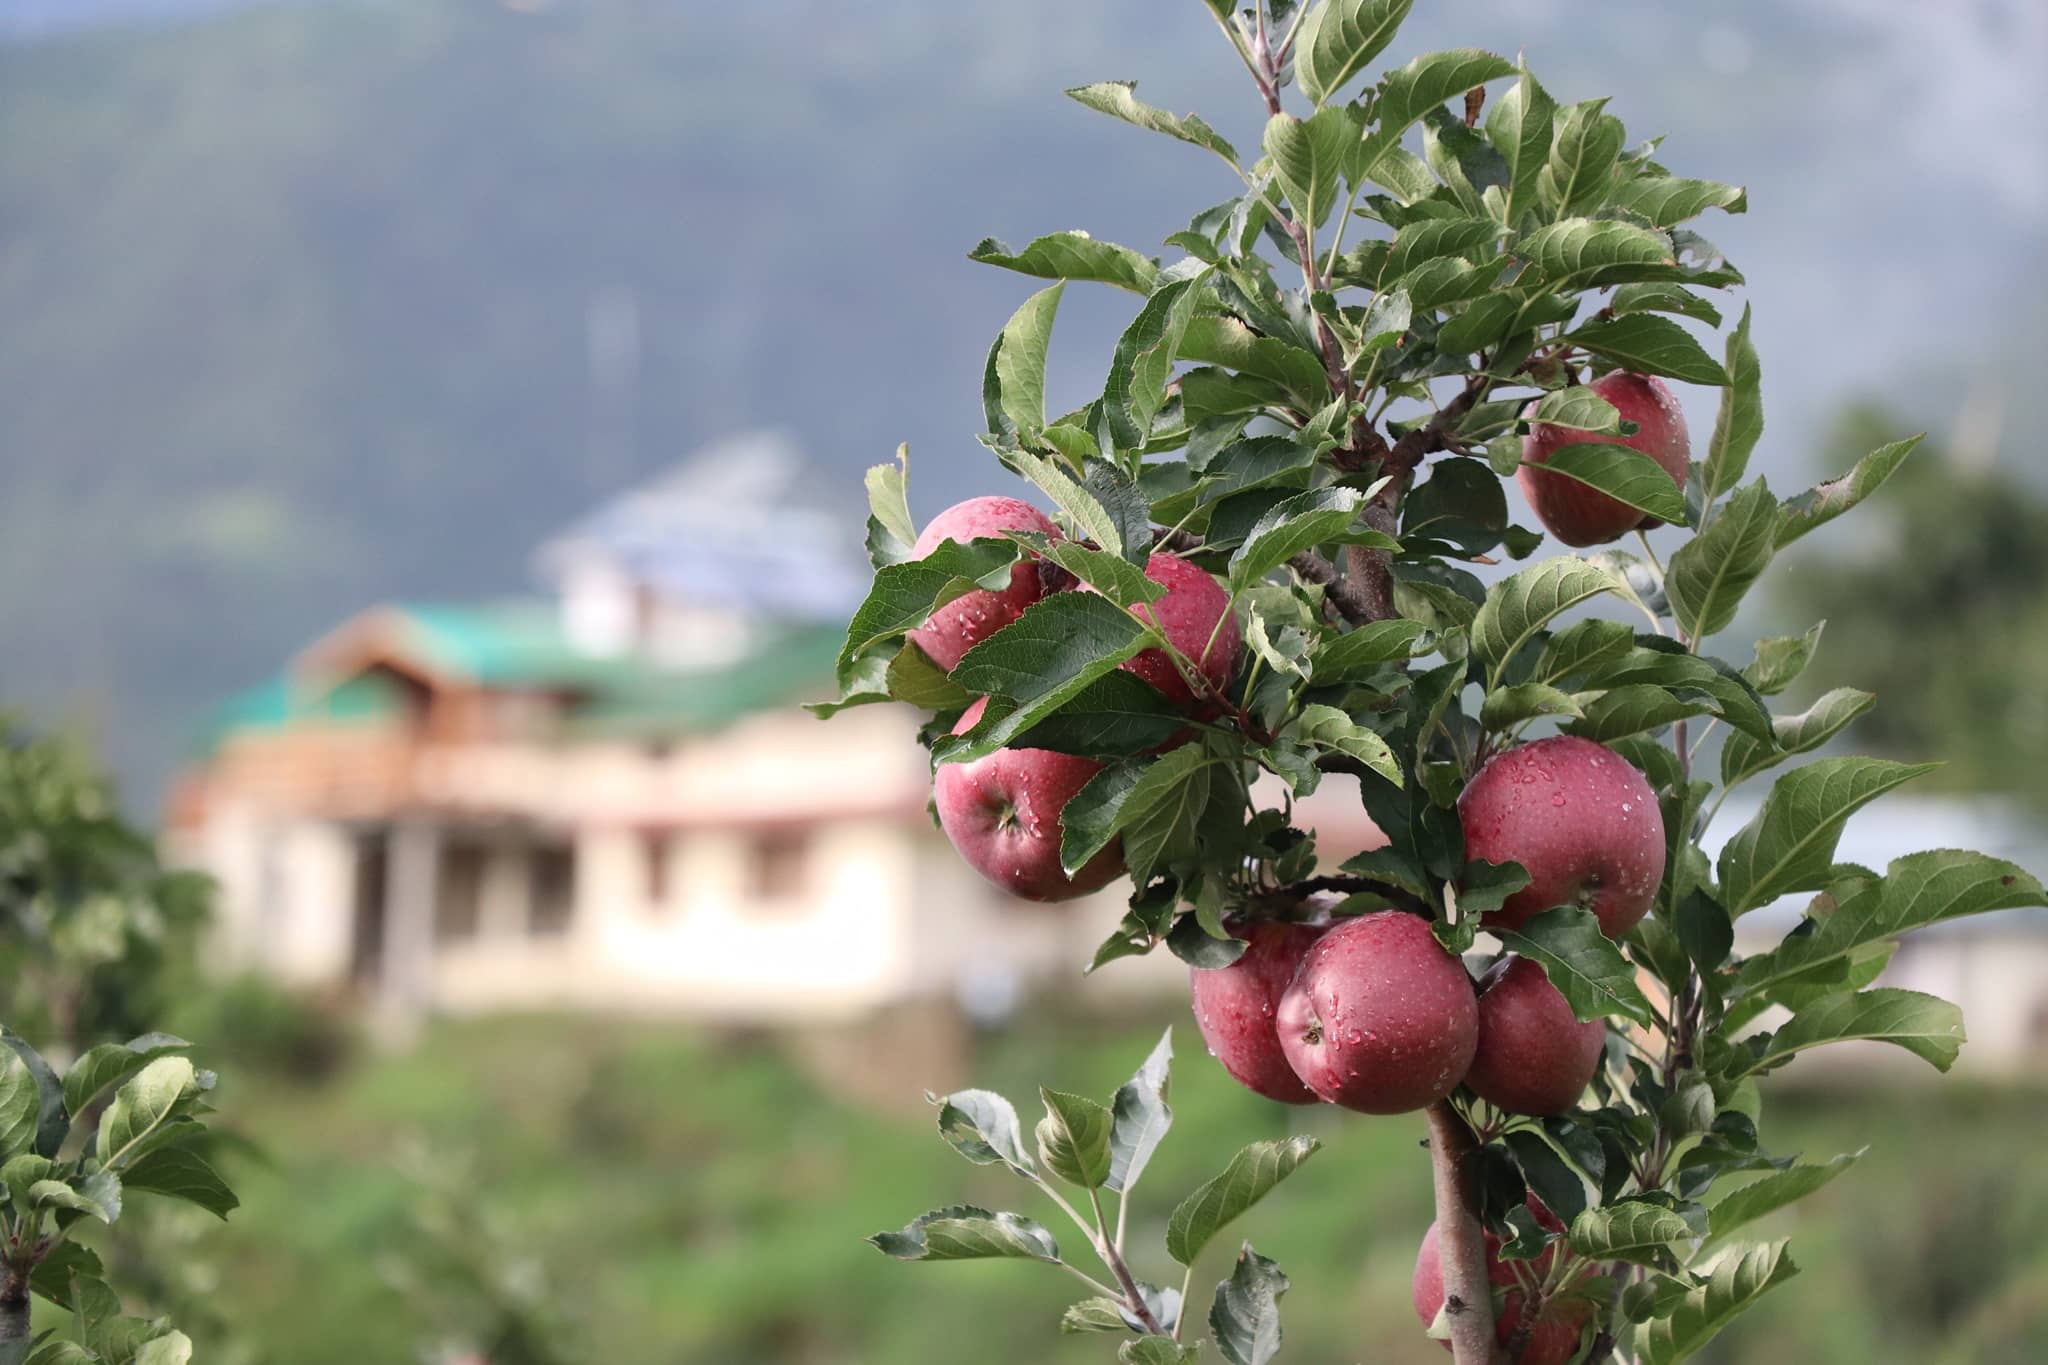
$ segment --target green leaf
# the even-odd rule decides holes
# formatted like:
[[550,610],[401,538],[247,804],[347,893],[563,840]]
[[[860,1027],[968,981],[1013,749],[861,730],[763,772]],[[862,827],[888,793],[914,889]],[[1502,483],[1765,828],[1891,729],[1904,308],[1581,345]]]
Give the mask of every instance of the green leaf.
[[1824,916],[1816,916],[1812,932],[1788,936],[1776,950],[1747,960],[1737,977],[1743,990],[1763,990],[1780,981],[1854,954],[1865,946],[1935,923],[1999,910],[2048,905],[2041,881],[2015,864],[1972,851],[1936,850],[1908,855],[1892,860],[1882,881],[1865,884]]
[[1498,689],[1489,693],[1482,704],[1480,719],[1482,726],[1489,731],[1503,731],[1539,716],[1552,715],[1579,717],[1584,713],[1572,696],[1554,687],[1540,683],[1526,683]]
[[34,1084],[39,1101],[33,1150],[46,1156],[55,1154],[63,1144],[70,1127],[63,1099],[62,1087],[47,1060],[25,1038],[0,1023],[0,1045],[13,1053],[25,1067]]
[[99,1365],[99,1358],[78,1343],[64,1339],[50,1338],[38,1345],[26,1358],[25,1365]]
[[1644,1365],[1676,1365],[1702,1349],[1719,1331],[1769,1290],[1789,1280],[1798,1271],[1781,1242],[1735,1250],[1717,1263],[1706,1283],[1689,1291],[1671,1314],[1640,1324],[1635,1331],[1635,1353]]
[[1157,263],[1126,247],[1094,239],[1085,232],[1075,230],[1038,237],[1017,253],[992,237],[981,241],[970,254],[970,259],[1038,277],[1106,283],[1149,296],[1158,275]]
[[1604,112],[1606,97],[1567,106],[1556,120],[1555,138],[1548,161],[1546,180],[1551,197],[1562,214],[1575,214],[1598,206],[1606,201],[1613,188],[1613,168],[1627,136],[1620,120]]
[[1082,583],[1094,589],[1120,607],[1129,608],[1138,604],[1154,602],[1164,595],[1165,588],[1147,577],[1141,568],[1114,551],[1091,549],[1077,542],[1061,540],[1046,546],[1039,556],[1064,568]]
[[1707,1255],[1727,1243],[1732,1234],[1756,1220],[1811,1195],[1852,1166],[1867,1149],[1840,1155],[1821,1165],[1795,1166],[1768,1174],[1723,1196],[1710,1207],[1710,1234],[1700,1253]]
[[1478,252],[1485,259],[1497,254],[1494,246],[1501,234],[1501,226],[1487,217],[1427,218],[1398,228],[1388,252],[1384,275],[1387,281],[1399,280],[1424,262],[1447,257],[1469,257]]
[[1036,1128],[1038,1155],[1047,1168],[1071,1184],[1088,1189],[1101,1188],[1111,1172],[1111,1141],[1112,1117],[1110,1108],[1088,1098],[1041,1088],[1041,1097],[1047,1112]]
[[1566,335],[1565,340],[1636,372],[1659,375],[1701,385],[1720,386],[1726,382],[1726,373],[1687,331],[1665,318],[1649,313],[1632,313],[1605,320],[1596,320]]
[[1524,68],[1517,83],[1496,102],[1486,117],[1486,134],[1509,168],[1510,178],[1506,199],[1506,222],[1517,223],[1524,212],[1536,207],[1538,200],[1538,182],[1552,143],[1556,103]]
[[1837,688],[1823,695],[1806,712],[1774,720],[1776,748],[1768,748],[1747,734],[1732,734],[1722,749],[1721,767],[1723,786],[1732,786],[1791,757],[1819,747],[1875,704],[1875,695],[1852,688]]
[[1582,719],[1568,727],[1570,733],[1605,744],[1632,735],[1660,730],[1678,720],[1706,713],[1713,708],[1706,700],[1678,697],[1664,687],[1645,683],[1631,683],[1610,688],[1585,706]]
[[1075,795],[1063,812],[1062,863],[1070,874],[1083,866],[1120,833],[1125,836],[1125,860],[1135,882],[1142,885],[1158,862],[1192,852],[1195,823],[1206,803],[1210,786],[1209,762],[1198,745],[1184,745],[1149,763],[1117,764],[1098,774]]
[[1195,1346],[1182,1346],[1169,1338],[1156,1335],[1147,1335],[1123,1343],[1119,1349],[1118,1360],[1121,1365],[1192,1365],[1199,1360],[1199,1348]]
[[1426,627],[1418,621],[1395,618],[1364,624],[1340,635],[1324,638],[1312,656],[1312,674],[1319,683],[1330,683],[1362,677],[1384,664],[1407,661],[1422,647],[1428,634]]
[[1387,47],[1412,8],[1413,0],[1328,0],[1305,16],[1295,42],[1295,73],[1303,93],[1318,106],[1356,76]]
[[1061,1334],[1074,1334],[1086,1332],[1110,1332],[1123,1333],[1129,1330],[1123,1316],[1123,1311],[1117,1300],[1099,1296],[1079,1302],[1068,1307],[1063,1314],[1060,1326]]
[[100,1122],[96,1149],[103,1167],[117,1170],[146,1150],[145,1144],[199,1092],[200,1081],[192,1062],[185,1057],[172,1055],[155,1058],[118,1089]]
[[1356,490],[1328,486],[1291,497],[1271,507],[1253,525],[1229,561],[1229,586],[1234,595],[1299,553],[1321,544],[1339,541],[1398,551],[1398,542],[1357,522],[1366,498]]
[[0,1158],[10,1158],[17,1154],[30,1151],[33,1146],[41,1110],[41,1095],[34,1077],[26,1064],[18,1055],[0,1055]]
[[1545,460],[1532,466],[1583,484],[1665,523],[1683,524],[1687,518],[1683,488],[1654,459],[1630,447],[1610,442],[1582,442],[1566,445],[1551,452]]
[[1750,336],[1751,310],[1746,304],[1741,318],[1727,340],[1725,369],[1729,381],[1722,397],[1704,466],[1703,482],[1705,503],[1712,504],[1722,493],[1740,482],[1765,425],[1760,390],[1760,364]]
[[955,740],[940,751],[942,759],[960,762],[992,751],[1077,696],[1091,683],[1137,653],[1148,639],[1145,629],[1130,614],[1096,593],[1056,593],[1032,605],[1016,621],[974,646],[953,670],[952,679],[972,692],[1013,697],[1020,705],[1001,721]]
[[1305,121],[1287,113],[1275,113],[1267,122],[1263,137],[1264,150],[1271,158],[1278,181],[1300,224],[1318,228],[1328,217],[1338,200],[1338,185],[1357,138],[1357,130],[1345,109],[1328,107]]
[[977,1165],[1004,1164],[1020,1174],[1031,1175],[1037,1168],[1024,1148],[1021,1124],[1013,1104],[1003,1096],[987,1090],[965,1090],[939,1099],[938,1130],[945,1141]]
[[1636,425],[1628,422],[1626,430],[1617,408],[1586,385],[1576,385],[1548,393],[1539,400],[1528,420],[1592,434],[1609,435],[1633,434]]
[[1820,889],[1829,873],[1841,830],[1850,815],[1880,795],[1934,769],[1938,764],[1911,765],[1859,756],[1818,760],[1779,778],[1754,818],[1733,836],[1719,854],[1718,869],[1724,900],[1731,914],[1737,917],[1788,892]]
[[1290,483],[1299,488],[1302,476],[1313,464],[1317,454],[1314,447],[1287,435],[1266,434],[1233,441],[1217,453],[1202,472],[1211,482],[1203,489],[1203,499],[1209,501],[1273,482]]
[[1778,514],[1776,502],[1761,479],[1733,496],[1702,532],[1690,539],[1671,557],[1664,585],[1676,620],[1695,642],[1728,626],[1746,593],[1764,571],[1773,556]]
[[1582,559],[1562,555],[1525,568],[1492,586],[1471,627],[1473,648],[1495,665],[1496,680],[1500,669],[1545,626],[1563,612],[1599,594],[1616,590],[1618,581],[1610,572]]
[[1005,588],[1023,551],[1014,541],[991,539],[964,544],[947,540],[921,560],[890,565],[877,571],[866,600],[855,610],[836,666],[843,685],[848,680],[854,663],[878,644],[921,625],[939,607],[976,588]]
[[1954,1063],[1966,1038],[1961,1011],[1952,1003],[1927,994],[1895,988],[1881,988],[1829,997],[1796,1012],[1734,1076],[1774,1069],[1801,1051],[1838,1041],[1867,1040],[1887,1042],[1907,1050],[1945,1073]]
[[1105,1187],[1125,1193],[1137,1184],[1151,1157],[1170,1128],[1173,1116],[1168,1100],[1170,1063],[1172,1055],[1172,1030],[1169,1026],[1137,1072],[1117,1090],[1112,1104],[1111,1168]]
[[1884,484],[1925,436],[1918,435],[1882,446],[1861,459],[1849,472],[1812,488],[1785,502],[1776,535],[1776,547],[1781,549],[1855,507]]
[[907,504],[907,445],[899,445],[896,463],[870,466],[864,478],[871,508],[865,541],[872,567],[879,569],[891,564],[905,562],[913,557],[917,532]]
[[1237,154],[1234,148],[1194,113],[1179,117],[1135,98],[1136,82],[1110,81],[1067,90],[1067,95],[1088,107],[1144,129],[1158,132],[1212,152],[1236,169]]
[[1199,275],[1172,280],[1152,294],[1139,314],[1120,336],[1114,352],[1101,403],[1101,421],[1096,435],[1106,450],[1139,451],[1146,444],[1153,421],[1163,407],[1172,370],[1207,277],[1206,271]]
[[984,383],[985,418],[990,432],[1013,438],[1033,438],[1045,427],[1044,408],[1045,371],[1051,333],[1065,285],[1064,279],[1033,295],[1011,316],[990,350]]
[[1743,673],[1761,695],[1769,696],[1780,694],[1802,675],[1815,653],[1825,626],[1824,620],[1801,635],[1763,638],[1757,642],[1754,660]]
[[1300,742],[1346,755],[1364,764],[1396,787],[1403,786],[1403,774],[1399,763],[1384,738],[1374,731],[1360,725],[1339,708],[1317,703],[1303,706],[1294,728]]
[[1167,1233],[1167,1249],[1176,1262],[1189,1266],[1214,1234],[1261,1199],[1319,1149],[1319,1140],[1304,1135],[1258,1142],[1243,1148],[1222,1172],[1189,1195],[1170,1215]]
[[1623,221],[1573,217],[1544,226],[1522,238],[1515,252],[1530,262],[1539,279],[1546,285],[1557,286],[1616,267],[1672,264],[1673,248],[1664,235]]
[[1663,282],[1639,282],[1622,285],[1614,290],[1607,308],[1616,315],[1648,311],[1674,313],[1696,319],[1716,328],[1721,325],[1722,315],[1714,305],[1681,285]]
[[1475,49],[1455,49],[1422,55],[1384,77],[1373,111],[1375,123],[1357,154],[1355,163],[1373,176],[1383,158],[1396,150],[1404,133],[1432,109],[1484,82],[1519,73],[1514,65],[1498,55]]
[[1583,1022],[1619,1014],[1646,1026],[1650,1018],[1649,1004],[1636,983],[1636,973],[1615,942],[1605,936],[1591,910],[1566,904],[1540,913],[1518,929],[1497,928],[1492,932],[1511,950],[1537,963],[1571,1007],[1575,1017]]
[[193,1352],[193,1344],[185,1334],[172,1329],[144,1343],[133,1359],[133,1365],[189,1365]]
[[1121,557],[1125,549],[1121,530],[1098,499],[1051,460],[1020,451],[1010,454],[1009,461],[1031,482],[1045,492],[1059,510],[1084,534],[1110,553]]
[[112,1208],[59,1180],[47,1179],[33,1183],[28,1190],[30,1207],[48,1207],[72,1210],[95,1217],[106,1223],[111,1223],[117,1215],[119,1207],[118,1197],[119,1181],[112,1181],[112,1187],[115,1197]]
[[889,1256],[906,1261],[944,1261],[1001,1258],[1021,1258],[1057,1263],[1060,1258],[1056,1241],[1047,1229],[1029,1218],[1010,1212],[993,1213],[971,1205],[954,1205],[921,1215],[899,1231],[875,1233],[866,1240]]
[[1329,397],[1327,375],[1320,356],[1293,343],[1253,333],[1244,323],[1232,317],[1198,316],[1190,319],[1180,342],[1179,358],[1225,367],[1282,384],[1312,407]]
[[1533,674],[1535,681],[1555,684],[1587,672],[1627,654],[1634,646],[1633,632],[1626,624],[1602,619],[1589,619],[1574,624],[1547,641]]
[[1009,747],[1046,749],[1098,758],[1121,758],[1154,750],[1186,728],[1187,717],[1155,688],[1127,670],[1113,670],[1092,681],[1052,713],[1013,736]]
[[1218,1285],[1208,1320],[1218,1351],[1230,1365],[1267,1365],[1278,1353],[1282,1338],[1278,1301],[1291,1287],[1288,1279],[1275,1262],[1256,1253],[1248,1243],[1242,1247],[1230,1278]]
[[1654,1265],[1663,1255],[1676,1254],[1680,1248],[1705,1231],[1703,1212],[1696,1204],[1675,1208],[1646,1199],[1632,1198],[1584,1211],[1572,1222],[1568,1236],[1571,1249],[1591,1259],[1624,1261]]
[[1747,212],[1746,191],[1741,187],[1694,179],[1658,176],[1623,181],[1616,185],[1608,197],[1608,203],[1639,215],[1655,226],[1667,228],[1697,216],[1710,208],[1720,208],[1731,214]]
[[1520,1129],[1505,1134],[1502,1140],[1510,1150],[1528,1186],[1556,1216],[1569,1223],[1586,1208],[1586,1191],[1583,1182],[1551,1145],[1533,1129]]
[[122,1184],[129,1190],[144,1190],[196,1205],[223,1219],[239,1205],[239,1200],[207,1161],[189,1148],[165,1147],[149,1153],[133,1164],[124,1174]]
[[1593,675],[1588,685],[1612,687],[1636,683],[1656,683],[1683,697],[1698,696],[1710,700],[1710,711],[1743,732],[1761,739],[1773,736],[1772,721],[1760,697],[1742,676],[1720,660],[1691,653],[1662,636],[1637,637],[1656,644],[1643,644]]
[[123,1043],[101,1044],[90,1049],[74,1062],[63,1079],[64,1108],[75,1118],[80,1117],[105,1092],[127,1080],[144,1066],[161,1057],[188,1050],[192,1045],[184,1039],[165,1033],[149,1033]]

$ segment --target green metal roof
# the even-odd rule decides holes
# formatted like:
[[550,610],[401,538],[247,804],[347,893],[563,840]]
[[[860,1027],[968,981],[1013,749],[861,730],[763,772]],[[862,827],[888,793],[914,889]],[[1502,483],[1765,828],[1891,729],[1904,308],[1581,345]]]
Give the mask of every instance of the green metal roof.
[[[671,736],[723,726],[751,713],[825,695],[841,635],[835,630],[813,626],[785,628],[736,664],[698,670],[670,670],[633,655],[602,657],[578,652],[563,635],[555,607],[547,602],[522,601],[479,605],[401,603],[389,609],[402,617],[399,641],[403,653],[416,656],[424,672],[453,674],[488,687],[556,690],[574,695],[564,728],[569,735]],[[398,686],[387,678],[365,673],[324,687],[287,673],[229,700],[213,714],[203,736],[209,750],[231,733],[282,729],[305,723],[374,722],[397,714],[403,701]]]

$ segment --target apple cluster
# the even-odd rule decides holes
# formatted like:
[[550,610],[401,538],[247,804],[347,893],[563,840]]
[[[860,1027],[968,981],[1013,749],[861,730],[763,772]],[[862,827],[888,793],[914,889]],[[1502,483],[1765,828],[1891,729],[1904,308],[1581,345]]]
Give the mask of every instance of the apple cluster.
[[[1328,1102],[1376,1115],[1416,1110],[1442,1099],[1462,1084],[1503,1111],[1532,1115],[1558,1114],[1575,1105],[1599,1065],[1605,1030],[1599,1021],[1581,1022],[1538,964],[1510,954],[1474,983],[1461,961],[1441,947],[1428,921],[1399,909],[1338,919],[1238,922],[1229,927],[1248,947],[1228,968],[1192,969],[1194,1012],[1206,1044],[1233,1077],[1256,1093],[1289,1104]],[[1546,908],[1572,904],[1590,910],[1606,934],[1619,939],[1647,912],[1662,880],[1666,852],[1660,811],[1645,778],[1617,754],[1587,739],[1561,735],[1516,747],[1489,760],[1461,795],[1458,806],[1469,858],[1522,864],[1531,881],[1480,921],[1489,928],[1517,929]]]
[[[941,766],[935,779],[934,803],[941,826],[964,861],[993,883],[1022,898],[1045,902],[1065,900],[1098,889],[1123,873],[1121,846],[1115,842],[1070,876],[1061,867],[1062,812],[1071,799],[1103,766],[1085,757],[1035,748],[1003,748],[980,759]],[[1156,601],[1134,607],[1134,613],[1161,632],[1180,659],[1157,647],[1142,651],[1121,665],[1189,714],[1199,714],[1227,686],[1237,664],[1241,641],[1228,594],[1210,574],[1176,555],[1163,551],[1150,554],[1145,575],[1165,591]],[[1014,567],[1006,587],[972,590],[941,607],[909,637],[940,668],[951,671],[974,645],[1011,623],[1049,590],[1039,562],[1028,558]],[[1017,530],[1059,539],[1058,528],[1032,505],[1013,498],[987,495],[956,504],[935,517],[920,535],[912,552],[921,559],[949,540],[964,543]],[[979,721],[987,704],[983,697],[962,713],[953,733],[965,733]]]

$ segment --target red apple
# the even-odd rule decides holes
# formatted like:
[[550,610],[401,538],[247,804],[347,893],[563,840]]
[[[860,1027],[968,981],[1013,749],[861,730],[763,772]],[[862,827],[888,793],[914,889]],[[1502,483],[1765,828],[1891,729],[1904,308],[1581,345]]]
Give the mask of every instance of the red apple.
[[[1622,419],[1638,424],[1632,436],[1605,435],[1544,423],[1534,423],[1522,443],[1523,464],[1517,471],[1518,481],[1537,518],[1559,540],[1574,547],[1610,542],[1630,530],[1661,524],[1635,508],[1564,475],[1530,467],[1546,463],[1557,449],[1577,443],[1613,443],[1626,445],[1651,457],[1683,490],[1689,475],[1690,447],[1683,411],[1666,385],[1657,377],[1614,371],[1593,382],[1588,388],[1616,408]],[[1532,416],[1537,405],[1532,401],[1523,416]]]
[[[1093,891],[1113,880],[1124,870],[1120,844],[1111,844],[1069,878],[1061,867],[1062,814],[1068,802],[1103,766],[1091,759],[1047,750],[1004,748],[975,761],[941,765],[935,777],[935,803],[941,826],[963,859],[991,882],[1020,897],[1044,902],[1065,900]],[[974,702],[953,729],[963,734],[982,717],[986,698]]]
[[[1576,1355],[1584,1325],[1594,1306],[1584,1298],[1558,1298],[1542,1304],[1516,1365],[1565,1365]],[[1434,1322],[1445,1302],[1437,1223],[1431,1223],[1421,1242],[1411,1284],[1412,1300],[1417,1315],[1426,1326]],[[1496,1318],[1495,1338],[1504,1346],[1511,1340],[1526,1300],[1511,1265],[1498,1258],[1499,1238],[1490,1232],[1485,1235],[1489,1279],[1492,1285],[1509,1287]],[[1540,1281],[1549,1271],[1557,1249],[1553,1245],[1523,1264],[1524,1273]],[[1563,1232],[1563,1223],[1532,1195],[1526,1203],[1541,1225],[1552,1232]]]
[[1488,972],[1482,981],[1478,1005],[1478,1046],[1464,1083],[1482,1098],[1510,1113],[1541,1116],[1563,1113],[1577,1104],[1599,1067],[1606,1031],[1603,1021],[1578,1022],[1565,999],[1535,962],[1513,955]]
[[[908,635],[939,667],[950,672],[971,647],[1015,620],[1044,594],[1037,562],[1027,559],[1013,567],[1008,585],[1001,589],[975,589],[938,608],[925,623]],[[1034,531],[1057,537],[1057,528],[1040,510],[1016,498],[986,495],[958,503],[937,515],[923,530],[912,549],[914,558],[925,558],[946,541],[966,542],[1000,537],[1006,531]]]
[[1477,1010],[1472,983],[1461,962],[1438,943],[1425,919],[1399,911],[1380,911],[1338,923],[1310,947],[1278,1007],[1277,1026],[1287,1060],[1300,1079],[1321,1098],[1365,1113],[1388,1114],[1419,1109],[1449,1094],[1465,1076],[1477,1042]]
[[1192,1005],[1199,1031],[1210,1051],[1233,1078],[1259,1095],[1288,1104],[1314,1104],[1319,1098],[1303,1084],[1286,1059],[1276,1026],[1276,1007],[1308,949],[1324,934],[1326,926],[1278,921],[1229,924],[1232,934],[1250,945],[1234,964],[1218,969],[1191,968]]
[[[1177,651],[1190,662],[1195,663],[1213,691],[1220,692],[1228,684],[1240,653],[1240,637],[1228,594],[1211,574],[1178,556],[1158,551],[1149,556],[1145,575],[1167,590],[1156,602],[1135,606],[1134,615],[1158,626]],[[1122,665],[1181,706],[1193,704],[1196,695],[1164,649],[1145,649]]]
[[1533,880],[1482,921],[1490,927],[1519,928],[1532,917],[1555,906],[1570,904],[1591,908],[1607,936],[1621,939],[1648,911],[1661,884],[1666,862],[1665,832],[1655,795],[1639,771],[1605,746],[1574,736],[1558,736],[1515,747],[1489,760],[1458,798],[1468,858],[1498,863],[1518,861]]

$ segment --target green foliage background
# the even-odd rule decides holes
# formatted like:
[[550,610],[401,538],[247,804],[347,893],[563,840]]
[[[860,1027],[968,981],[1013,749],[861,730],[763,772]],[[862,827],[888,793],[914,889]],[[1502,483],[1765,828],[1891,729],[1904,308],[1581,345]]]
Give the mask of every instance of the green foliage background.
[[[826,1097],[770,1043],[649,1025],[535,1017],[439,1025],[413,1056],[367,1061],[317,1089],[223,1061],[234,1082],[223,1118],[271,1152],[274,1163],[231,1167],[245,1207],[191,1246],[233,1319],[230,1338],[252,1361],[320,1365],[402,1359],[446,1325],[386,1282],[392,1257],[416,1248],[420,1186],[402,1157],[416,1146],[468,1161],[459,1203],[468,1220],[493,1220],[543,1271],[562,1324],[552,1343],[564,1362],[661,1361],[684,1365],[793,1365],[927,1361],[967,1338],[990,1365],[1100,1360],[1101,1337],[1058,1337],[1055,1323],[1076,1292],[1065,1278],[1004,1262],[901,1267],[860,1242],[857,1234],[898,1224],[937,1192],[994,1206],[1017,1197],[1014,1177],[962,1164],[923,1115],[880,1117]],[[2041,1090],[1989,1091],[1945,1079],[1937,1104],[1926,1093],[1770,1088],[1766,1112],[1782,1150],[1817,1158],[1871,1144],[1857,1170],[1761,1229],[1772,1237],[1796,1229],[1803,1273],[1789,1293],[1768,1296],[1699,1357],[1715,1365],[1849,1365],[1878,1360],[1944,1365],[2023,1365],[2048,1350],[2048,1167],[2031,1158],[2048,1109]],[[1309,1130],[1325,1142],[1308,1174],[1279,1186],[1250,1227],[1295,1283],[1285,1302],[1288,1359],[1425,1365],[1444,1356],[1417,1332],[1406,1283],[1430,1194],[1418,1178],[1420,1116],[1365,1122],[1273,1106],[1243,1091],[1204,1055],[1184,1015],[1090,1015],[1070,1000],[1035,1001],[1015,1030],[987,1041],[970,1067],[977,1081],[1023,1096],[1039,1081],[1086,1094],[1108,1093],[1147,1052],[1163,1022],[1176,1024],[1175,1126],[1134,1208],[1133,1245],[1156,1249],[1170,1202],[1244,1142]],[[1203,1280],[1223,1275],[1236,1242],[1227,1233],[1202,1259]]]

